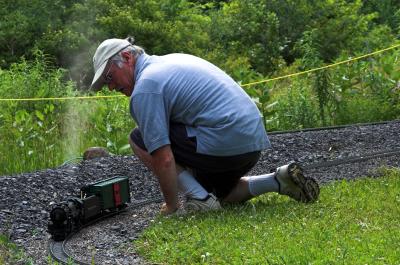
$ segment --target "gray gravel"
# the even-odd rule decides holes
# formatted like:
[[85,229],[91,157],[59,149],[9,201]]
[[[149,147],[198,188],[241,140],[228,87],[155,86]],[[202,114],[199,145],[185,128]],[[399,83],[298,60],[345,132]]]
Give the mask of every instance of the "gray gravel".
[[[4,234],[24,249],[27,255],[37,264],[47,264],[48,251],[47,246],[49,235],[46,231],[51,205],[79,192],[80,186],[105,178],[122,175],[129,176],[131,193],[133,203],[160,195],[159,186],[154,176],[133,156],[113,156],[89,160],[52,169],[10,176],[0,176],[0,234]],[[400,148],[400,122],[396,121],[386,124],[363,126],[354,126],[340,129],[298,132],[270,135],[273,148],[264,152],[259,162],[249,174],[267,173],[279,166],[294,160],[305,166],[309,164],[341,158],[356,157],[376,152]],[[80,260],[88,262],[94,260],[96,264],[145,264],[144,260],[137,255],[130,242],[138,237],[143,229],[153,222],[158,213],[160,205],[155,203],[134,209],[130,208],[123,214],[103,221],[80,232],[66,246],[72,254]],[[379,176],[379,168],[383,166],[400,167],[400,155],[394,155],[389,157],[369,160],[362,162],[331,167],[308,170],[307,175],[312,176],[321,184],[340,179],[352,179],[364,176]]]

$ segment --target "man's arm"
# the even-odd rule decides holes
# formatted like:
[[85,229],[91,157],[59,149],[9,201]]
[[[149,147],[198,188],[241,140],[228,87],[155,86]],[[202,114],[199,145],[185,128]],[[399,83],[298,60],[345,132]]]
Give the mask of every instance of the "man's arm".
[[151,155],[153,159],[153,165],[154,173],[158,178],[162,192],[164,196],[165,204],[161,210],[162,214],[169,214],[175,212],[178,208],[178,192],[177,175],[174,157],[171,149],[170,145],[166,145],[154,151]]

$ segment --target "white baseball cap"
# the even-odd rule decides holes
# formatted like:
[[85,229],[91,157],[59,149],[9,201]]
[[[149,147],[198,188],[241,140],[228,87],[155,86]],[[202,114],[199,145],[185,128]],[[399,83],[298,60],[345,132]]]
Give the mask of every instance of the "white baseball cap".
[[91,87],[92,89],[97,90],[103,86],[104,82],[102,75],[109,59],[128,46],[133,45],[126,39],[117,39],[108,39],[102,42],[98,47],[93,57],[93,63],[95,75],[92,82]]

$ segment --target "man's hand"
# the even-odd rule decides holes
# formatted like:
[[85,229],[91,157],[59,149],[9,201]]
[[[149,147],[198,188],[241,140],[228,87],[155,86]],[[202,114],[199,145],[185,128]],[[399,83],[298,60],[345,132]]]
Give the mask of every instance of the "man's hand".
[[161,206],[160,213],[165,216],[168,215],[169,215],[177,211],[178,209],[178,207],[177,206],[173,207],[168,207],[166,203],[165,203]]

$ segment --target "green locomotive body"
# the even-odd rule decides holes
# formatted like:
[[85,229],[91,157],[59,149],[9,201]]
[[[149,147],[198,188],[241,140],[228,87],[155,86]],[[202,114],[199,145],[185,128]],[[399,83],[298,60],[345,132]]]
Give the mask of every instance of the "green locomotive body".
[[118,208],[122,206],[127,202],[130,202],[130,197],[128,177],[118,176],[119,177],[114,177],[97,182],[84,187],[81,190],[81,197],[84,196],[88,197],[94,195],[100,198],[101,202],[101,207],[103,210],[107,209]]

